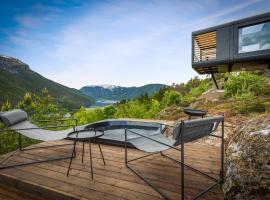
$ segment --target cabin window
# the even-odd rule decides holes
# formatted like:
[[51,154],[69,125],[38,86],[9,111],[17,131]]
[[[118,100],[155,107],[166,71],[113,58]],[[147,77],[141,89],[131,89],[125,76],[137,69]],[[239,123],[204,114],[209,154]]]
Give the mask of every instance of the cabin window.
[[213,32],[209,32],[201,34],[194,36],[194,44],[193,48],[194,52],[193,59],[194,62],[198,62],[212,60],[216,59],[216,31],[211,31]]
[[239,44],[238,53],[244,53],[256,51],[265,50],[270,49],[270,22],[265,22],[263,23],[262,23],[250,26],[239,28]]

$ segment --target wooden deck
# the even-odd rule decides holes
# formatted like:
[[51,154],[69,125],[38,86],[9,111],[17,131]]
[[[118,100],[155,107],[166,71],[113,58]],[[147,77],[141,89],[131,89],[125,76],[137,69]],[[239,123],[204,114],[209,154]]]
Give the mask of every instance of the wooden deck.
[[20,190],[2,185],[0,185],[0,199],[3,200],[31,200],[46,200],[43,198],[41,198],[26,192],[24,192]]
[[[81,156],[82,144],[79,144],[77,150],[77,156],[72,165],[72,169],[69,177],[66,176],[69,160],[56,161],[25,166],[1,170],[0,173],[0,183],[6,187],[0,187],[0,199],[14,200],[17,194],[25,200],[30,199],[43,199],[41,198],[53,200],[57,199],[96,199],[113,200],[126,199],[151,200],[162,199],[160,195],[130,171],[124,164],[124,148],[102,144],[102,148],[106,162],[104,167],[97,144],[92,145],[94,173],[94,180],[91,180],[89,161],[89,150],[85,147],[85,152],[84,163],[81,162]],[[180,169],[177,164],[157,154],[138,161],[133,162],[133,167],[150,179],[158,187],[172,199],[180,199]],[[220,149],[214,146],[200,143],[193,143],[185,145],[186,162],[214,176],[218,178],[220,166]],[[10,158],[6,164],[20,163],[49,158],[57,156],[70,155],[72,145],[47,149],[41,149],[21,152]],[[186,199],[190,199],[195,194],[201,191],[214,182],[201,175],[186,168],[185,172],[186,188]],[[200,198],[202,199],[223,199],[222,191],[218,185],[209,192]],[[129,158],[133,158],[145,154],[135,149],[129,149]],[[179,158],[179,153],[169,149],[166,154]],[[53,144],[46,142],[38,145],[48,145]],[[8,186],[13,189],[7,189]],[[9,193],[15,194],[15,197]],[[64,143],[64,141],[56,144]]]

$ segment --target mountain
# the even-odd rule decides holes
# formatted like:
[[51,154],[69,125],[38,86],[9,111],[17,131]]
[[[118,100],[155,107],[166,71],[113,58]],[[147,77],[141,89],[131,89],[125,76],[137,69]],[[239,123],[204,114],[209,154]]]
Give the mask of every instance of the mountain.
[[160,84],[149,84],[144,86],[138,87],[125,87],[110,85],[100,85],[86,86],[81,88],[80,91],[86,95],[93,97],[96,101],[103,100],[112,100],[117,101],[125,99],[131,99],[139,96],[146,93],[149,95],[151,95],[155,92],[159,91],[162,88],[167,86],[168,85]]
[[28,65],[19,60],[18,59],[6,56],[0,56],[0,104],[7,100],[8,100],[14,105],[24,96],[26,92],[30,92],[34,94],[40,94],[45,87],[49,90],[49,94],[53,97],[53,100],[61,106],[70,110],[80,107],[81,105],[88,106],[92,105],[95,101],[90,97],[83,94],[78,90],[71,88],[65,86],[48,79],[30,69]]

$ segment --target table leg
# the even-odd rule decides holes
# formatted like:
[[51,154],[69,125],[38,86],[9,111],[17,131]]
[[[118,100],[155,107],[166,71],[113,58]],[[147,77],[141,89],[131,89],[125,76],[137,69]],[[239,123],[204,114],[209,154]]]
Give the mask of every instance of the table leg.
[[91,139],[89,139],[89,146],[90,160],[91,173],[91,177],[93,181],[93,172],[92,159],[91,145]]
[[102,150],[100,144],[98,144],[99,148],[103,161],[104,165],[106,164],[105,161]]
[[74,141],[74,144],[71,157],[70,160],[69,166],[67,174],[68,177],[69,175],[69,174],[71,167],[72,161],[76,154],[76,143],[78,142]]
[[83,144],[82,155],[82,164],[84,161],[84,142],[83,140]]

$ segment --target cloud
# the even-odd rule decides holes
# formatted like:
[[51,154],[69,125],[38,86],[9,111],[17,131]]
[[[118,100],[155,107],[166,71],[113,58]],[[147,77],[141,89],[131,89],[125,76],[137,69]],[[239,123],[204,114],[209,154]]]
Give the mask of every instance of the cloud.
[[[61,63],[54,64],[59,68],[58,73],[50,73],[50,77],[66,84],[80,87],[86,84],[98,84],[106,83],[126,85],[138,85],[147,83],[160,81],[166,83],[176,82],[179,76],[170,77],[172,72],[171,70],[176,70],[181,68],[181,63],[185,63],[183,60],[187,57],[189,53],[181,51],[181,35],[175,35],[175,29],[173,19],[175,12],[173,15],[166,9],[162,11],[162,7],[154,5],[146,5],[141,9],[136,8],[141,5],[128,4],[119,6],[101,5],[103,7],[94,12],[89,11],[67,27],[58,35],[55,36],[56,43],[51,55],[51,58]],[[72,79],[72,76],[81,77],[78,79]],[[193,74],[191,68],[187,74]],[[186,77],[181,79],[186,82]],[[163,73],[164,68],[168,70]],[[169,34],[174,34],[171,38]],[[164,79],[165,75],[168,78]]]
[[61,13],[62,11],[63,10],[58,7],[45,5],[41,3],[36,3],[38,4],[33,4],[32,7],[32,9],[36,11],[36,12],[43,13],[51,13],[49,14],[56,13]]
[[266,0],[247,0],[249,1],[242,2],[238,4],[232,5],[234,6],[229,6],[222,9],[218,9],[215,13],[205,16],[194,21],[185,24],[184,27],[186,28],[190,28],[197,27],[197,29],[200,28],[213,25],[213,24],[217,25],[217,20],[218,22],[218,24],[224,23],[226,21],[225,18],[220,18],[223,17],[230,15],[228,14],[233,14],[253,5],[262,2]]
[[41,20],[41,19],[34,16],[28,15],[19,15],[21,16],[17,16],[16,15],[15,20],[18,24],[19,26],[27,28],[32,28],[37,26]]
[[[235,19],[236,16],[248,14],[256,4],[262,5],[263,0],[257,0],[239,1],[239,3],[225,3],[217,0],[197,1],[180,1],[176,0],[166,1],[100,1],[94,4],[84,4],[72,12],[63,8],[38,4],[33,5],[29,11],[16,16],[17,29],[9,38],[11,42],[20,45],[30,61],[32,61],[34,69],[49,78],[71,87],[81,88],[83,85],[96,84],[141,85],[148,83],[159,82],[167,84],[185,82],[196,74],[191,67],[191,43],[191,31],[204,27],[219,24],[229,19]],[[63,27],[59,25],[58,16],[65,18]],[[47,30],[50,26],[54,26],[53,30]]]
[[56,7],[43,5],[44,4],[33,4],[29,9],[23,13],[15,15],[14,19],[17,24],[19,27],[28,28],[36,28],[41,26],[46,22],[53,21],[56,17],[58,15],[61,13],[61,9],[60,9]]
[[[105,84],[103,83],[126,85],[141,85],[146,83],[158,81],[169,84],[173,82],[184,82],[196,74],[191,68],[190,57],[190,32],[208,24],[215,24],[227,15],[231,15],[264,0],[256,0],[254,1],[248,1],[216,11],[214,14],[207,15],[198,19],[198,16],[190,17],[193,13],[187,12],[192,8],[197,8],[203,12],[208,10],[207,6],[200,3],[202,2],[184,2],[170,1],[166,2],[154,1],[145,4],[131,2],[121,1],[117,3],[105,3],[101,4],[93,10],[89,10],[79,17],[74,22],[70,24],[55,37],[56,43],[52,52],[51,58],[60,62],[54,65],[58,67],[58,72],[50,73],[49,76],[58,81],[78,88],[84,85],[93,84]],[[75,79],[71,77],[80,77]]]
[[[24,9],[24,12],[20,9],[15,9],[18,10],[14,16],[13,19],[15,21],[16,29],[12,31],[12,34],[9,34],[8,38],[11,43],[16,45],[17,46],[24,46],[28,45],[33,44],[37,41],[38,41],[37,36],[42,34],[44,33],[40,33],[40,29],[41,31],[45,25],[46,27],[46,25],[54,22],[60,14],[61,14],[62,10],[56,7],[51,6],[47,6],[39,3],[40,4],[35,4],[31,5],[28,9]],[[19,12],[20,11],[19,15],[17,12]]]

